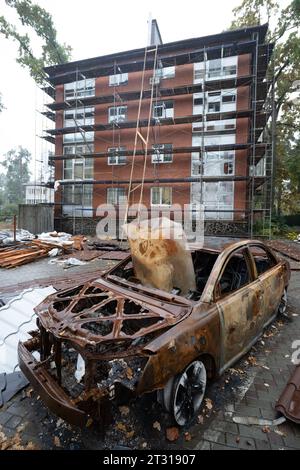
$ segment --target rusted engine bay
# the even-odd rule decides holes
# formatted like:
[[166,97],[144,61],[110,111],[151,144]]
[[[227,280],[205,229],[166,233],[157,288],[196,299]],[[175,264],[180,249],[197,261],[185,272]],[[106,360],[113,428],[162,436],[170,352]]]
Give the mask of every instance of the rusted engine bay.
[[[104,280],[96,280],[72,289],[68,289],[52,295],[36,308],[38,331],[32,332],[33,339],[19,346],[20,366],[27,369],[33,366],[32,382],[36,384],[43,399],[52,409],[72,423],[82,425],[90,416],[107,422],[109,411],[109,402],[119,396],[123,397],[135,393],[139,384],[139,392],[143,393],[142,378],[151,352],[146,349],[147,344],[185,316],[188,310],[186,306],[166,304],[166,309],[159,299],[152,301],[150,306],[144,302],[146,296],[136,293],[136,300],[131,296],[129,301],[119,288],[114,292],[103,284]],[[84,359],[84,370],[81,381],[76,381],[75,374],[79,355]],[[32,354],[34,351],[40,354],[39,362],[35,361]],[[40,386],[46,384],[49,389],[46,396]],[[61,410],[60,401],[66,410]]]

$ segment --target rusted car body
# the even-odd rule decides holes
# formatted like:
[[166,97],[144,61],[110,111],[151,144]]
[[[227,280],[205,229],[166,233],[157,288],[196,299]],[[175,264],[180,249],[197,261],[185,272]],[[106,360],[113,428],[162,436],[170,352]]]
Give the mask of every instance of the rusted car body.
[[[49,408],[64,419],[76,425],[84,425],[90,417],[105,419],[111,402],[118,399],[158,391],[159,400],[174,416],[180,426],[191,421],[199,408],[205,392],[206,377],[212,378],[221,374],[250,349],[279,311],[286,308],[286,292],[290,277],[289,264],[280,259],[260,241],[234,241],[226,239],[208,239],[203,247],[191,247],[196,278],[197,290],[184,297],[176,289],[170,293],[142,286],[135,276],[130,256],[99,278],[82,285],[50,295],[36,310],[38,330],[31,333],[32,339],[19,345],[19,363],[22,370]],[[79,383],[74,379],[79,355],[84,361],[84,375]],[[35,357],[37,352],[40,356],[39,361]]]

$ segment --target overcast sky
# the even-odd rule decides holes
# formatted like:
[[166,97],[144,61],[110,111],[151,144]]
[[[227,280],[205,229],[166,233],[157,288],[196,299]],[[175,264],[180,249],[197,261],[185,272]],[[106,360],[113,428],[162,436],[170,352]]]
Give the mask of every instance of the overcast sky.
[[[150,13],[158,22],[163,41],[168,42],[222,32],[229,26],[232,18],[232,9],[241,3],[240,0],[186,0],[182,2],[171,0],[153,0],[149,2],[141,0],[115,0],[106,2],[99,0],[35,0],[38,4],[47,9],[53,17],[58,34],[59,41],[67,43],[73,47],[72,59],[77,60],[146,46],[147,39],[147,23]],[[20,67],[16,62],[17,46],[0,36],[0,55],[1,59],[0,90],[3,102],[6,108],[0,115],[0,160],[8,150],[19,145],[28,148],[34,157],[39,161],[41,152],[45,152],[51,145],[34,136],[41,135],[43,128],[52,127],[53,123],[42,117],[38,112],[43,107],[43,99],[27,70]],[[5,4],[4,0],[0,0],[0,14],[15,20],[13,13]]]

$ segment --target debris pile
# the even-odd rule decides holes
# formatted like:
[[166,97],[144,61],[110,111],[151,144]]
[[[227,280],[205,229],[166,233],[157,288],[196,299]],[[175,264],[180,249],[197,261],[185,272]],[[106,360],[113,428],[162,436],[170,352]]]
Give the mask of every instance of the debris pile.
[[[26,230],[21,229],[16,231],[15,235],[12,230],[1,230],[0,233],[0,245],[7,246],[15,243],[15,241],[20,242],[23,241],[28,241],[34,239],[34,235],[33,235],[29,232]],[[15,236],[15,240],[14,239]]]
[[9,269],[26,264],[41,258],[47,257],[50,251],[57,247],[57,245],[46,242],[39,240],[33,240],[29,242],[18,243],[12,247],[0,248],[0,267]]

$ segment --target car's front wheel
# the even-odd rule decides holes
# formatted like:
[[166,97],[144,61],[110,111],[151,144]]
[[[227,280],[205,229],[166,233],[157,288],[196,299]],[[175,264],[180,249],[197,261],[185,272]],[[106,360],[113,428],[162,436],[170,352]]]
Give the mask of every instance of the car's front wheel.
[[200,409],[205,393],[207,381],[207,375],[205,367],[201,361],[197,360],[192,363],[180,374],[170,381],[162,392],[159,401],[164,404],[165,408],[173,415],[176,423],[180,426],[187,426],[195,419]]

